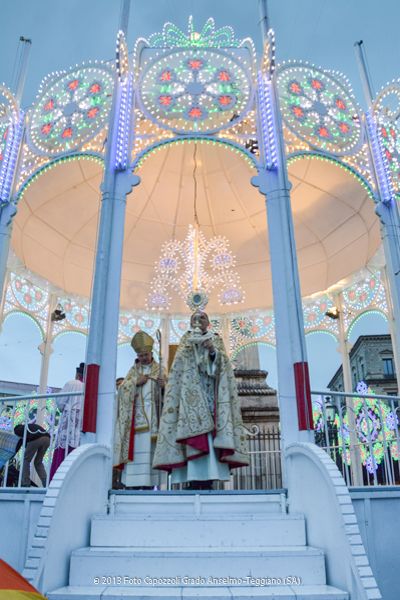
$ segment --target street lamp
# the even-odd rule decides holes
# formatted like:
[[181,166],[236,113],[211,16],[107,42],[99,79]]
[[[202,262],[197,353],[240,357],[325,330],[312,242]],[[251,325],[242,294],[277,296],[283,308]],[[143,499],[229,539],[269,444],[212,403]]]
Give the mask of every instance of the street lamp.
[[335,406],[331,403],[331,397],[326,395],[325,400],[325,412],[328,423],[329,422],[333,423],[335,419],[336,414],[336,410]]
[[332,404],[330,396],[325,396],[325,409],[327,433],[328,434],[329,450],[331,457],[340,469],[339,461],[340,457],[338,451],[338,432],[337,427],[335,422],[336,412],[336,406]]

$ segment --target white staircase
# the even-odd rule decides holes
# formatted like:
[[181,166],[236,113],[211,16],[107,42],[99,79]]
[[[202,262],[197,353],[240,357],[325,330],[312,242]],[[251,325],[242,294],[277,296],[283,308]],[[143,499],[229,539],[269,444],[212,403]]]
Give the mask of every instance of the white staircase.
[[277,597],[281,600],[348,600],[348,593],[326,585],[325,558],[321,550],[307,546],[304,516],[286,514],[284,494],[275,493],[199,492],[167,493],[159,492],[117,493],[111,493],[111,514],[94,516],[92,520],[90,547],[74,551],[71,556],[69,586],[48,593],[49,600],[66,600],[72,598],[86,600],[133,598],[144,600],[203,597],[221,600]]

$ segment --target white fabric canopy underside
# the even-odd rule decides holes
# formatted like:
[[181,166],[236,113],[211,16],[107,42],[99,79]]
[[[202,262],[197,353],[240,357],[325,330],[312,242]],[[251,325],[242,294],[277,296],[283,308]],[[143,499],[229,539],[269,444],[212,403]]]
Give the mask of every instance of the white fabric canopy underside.
[[[347,171],[331,163],[311,158],[302,158],[289,166],[290,179],[293,185],[291,197],[302,292],[303,296],[322,291],[367,266],[380,245],[379,224],[372,201],[359,181]],[[101,166],[93,161],[77,160],[61,164],[43,174],[27,188],[20,202],[13,229],[12,247],[18,257],[27,268],[72,295],[90,296],[100,201]],[[249,182],[255,172],[240,155],[226,148],[211,144],[197,144],[197,177],[198,189],[197,210],[202,231],[206,237],[225,235],[237,260],[237,269],[247,297],[240,310],[272,307],[272,288],[264,198]],[[194,207],[193,156],[194,142],[168,146],[148,157],[138,172],[142,183],[133,190],[127,201],[121,292],[121,306],[130,309],[145,309],[147,296],[162,243],[173,237],[184,239],[189,224],[193,223]],[[222,309],[212,295],[207,309],[214,313],[237,310],[238,306]],[[187,312],[183,301],[175,296],[171,312]]]

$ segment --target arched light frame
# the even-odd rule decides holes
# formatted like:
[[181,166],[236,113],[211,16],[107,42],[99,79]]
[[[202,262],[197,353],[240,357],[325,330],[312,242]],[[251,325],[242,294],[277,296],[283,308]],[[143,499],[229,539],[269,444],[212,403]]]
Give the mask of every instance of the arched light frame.
[[372,189],[368,181],[353,167],[347,164],[342,160],[336,156],[328,153],[324,153],[313,150],[307,151],[301,150],[287,155],[287,162],[288,166],[293,163],[303,158],[313,158],[333,164],[343,169],[351,175],[364,187],[367,192],[369,197],[376,203],[379,201],[378,196]]
[[250,152],[243,146],[231,140],[223,138],[218,138],[202,135],[193,134],[182,136],[181,135],[156,142],[145,148],[137,154],[131,165],[132,170],[136,171],[150,155],[166,146],[171,145],[183,144],[187,142],[195,142],[203,144],[211,144],[224,146],[231,151],[242,154],[251,167],[257,169],[259,168],[259,162],[254,154]]
[[104,158],[100,153],[92,152],[73,152],[69,153],[65,153],[50,160],[36,169],[20,187],[15,194],[15,198],[16,202],[21,200],[26,190],[42,175],[47,171],[61,164],[78,160],[86,160],[96,162],[104,166]]

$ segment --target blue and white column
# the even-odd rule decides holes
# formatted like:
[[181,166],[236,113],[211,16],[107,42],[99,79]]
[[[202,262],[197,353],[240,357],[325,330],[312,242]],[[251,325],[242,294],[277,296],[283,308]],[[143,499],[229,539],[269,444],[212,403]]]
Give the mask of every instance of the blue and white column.
[[380,220],[381,226],[381,234],[385,257],[386,267],[386,272],[391,294],[393,317],[391,331],[396,364],[400,364],[400,357],[396,354],[400,346],[400,216],[396,198],[393,188],[391,176],[387,160],[382,145],[379,132],[379,125],[373,111],[373,95],[372,84],[367,70],[362,42],[357,42],[355,46],[365,97],[368,107],[365,117],[371,161],[378,195],[375,211]]
[[31,40],[25,38],[21,36],[20,41],[20,64],[16,79],[16,90],[15,97],[5,88],[1,85],[0,92],[8,102],[10,111],[7,138],[3,159],[0,164],[0,297],[2,293],[6,276],[7,263],[12,229],[12,221],[17,211],[17,207],[13,198],[15,185],[19,164],[19,159],[23,141],[25,121],[25,116],[20,107],[21,100],[26,77]]
[[[134,100],[133,75],[129,68],[128,55],[124,31],[120,30],[117,39],[117,68],[112,109],[110,116],[104,174],[101,190],[102,194],[100,222],[97,244],[88,341],[86,360],[87,368],[86,377],[84,418],[83,431],[97,435],[91,438],[111,447],[113,443],[115,386],[120,298],[120,289],[123,247],[126,197],[140,180],[132,172],[130,166],[133,141],[133,104]],[[126,31],[129,0],[123,3],[123,17]]]
[[265,51],[263,65],[258,75],[258,136],[260,152],[259,174],[251,181],[265,197],[267,212],[276,332],[279,401],[282,449],[297,441],[313,441],[313,428],[310,389],[302,306],[290,197],[290,184],[288,178],[280,112],[274,74],[274,40],[272,31],[265,32],[266,15],[261,14],[264,28]]

